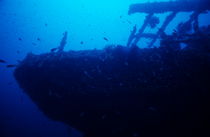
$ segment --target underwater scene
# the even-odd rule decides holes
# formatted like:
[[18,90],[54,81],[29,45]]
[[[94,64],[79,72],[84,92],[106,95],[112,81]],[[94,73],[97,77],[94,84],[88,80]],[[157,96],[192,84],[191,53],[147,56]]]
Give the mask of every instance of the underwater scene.
[[0,137],[210,137],[210,0],[0,0]]

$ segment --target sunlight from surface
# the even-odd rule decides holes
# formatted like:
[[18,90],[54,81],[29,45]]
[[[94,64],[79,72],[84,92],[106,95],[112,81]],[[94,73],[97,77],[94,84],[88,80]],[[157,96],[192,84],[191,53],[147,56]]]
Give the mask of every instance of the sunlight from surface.
[[[65,50],[73,49],[76,50],[85,49],[102,48],[106,45],[113,44],[118,44],[125,45],[131,29],[135,24],[139,24],[143,21],[144,15],[136,15],[128,16],[129,5],[133,3],[148,2],[148,0],[79,0],[13,0],[3,1],[4,5],[0,10],[0,15],[5,16],[1,19],[5,20],[4,22],[0,22],[0,25],[8,28],[7,32],[7,36],[15,37],[17,38],[11,40],[11,46],[13,46],[12,42],[17,43],[23,44],[26,46],[20,46],[21,50],[23,50],[27,52],[32,51],[36,53],[48,52],[51,48],[56,47],[59,43],[61,38],[64,31],[68,31],[69,35],[67,43]],[[25,40],[21,43],[16,39],[21,37]],[[42,41],[37,44],[36,38],[40,38]],[[104,41],[103,37],[107,37],[108,41]],[[3,38],[2,42],[5,43],[6,38]],[[8,46],[7,45],[4,50],[8,50]],[[155,0],[150,0],[150,2],[157,1]],[[83,45],[79,44],[83,41]]]
[[[27,53],[31,51],[38,53],[48,52],[50,49],[58,46],[62,37],[63,32],[67,30],[69,34],[65,50],[71,50],[92,49],[96,48],[100,49],[106,46],[106,45],[115,44],[125,45],[131,30],[136,23],[139,29],[145,18],[145,14],[134,14],[129,16],[128,13],[129,5],[134,3],[147,2],[156,2],[157,0],[87,0],[19,0],[8,0],[6,1],[1,1],[5,3],[0,10],[0,14],[1,18],[0,25],[8,30],[1,34],[4,36],[0,42],[9,44],[11,46],[5,46],[4,50],[8,50],[18,43],[19,49]],[[148,29],[149,32],[156,32],[158,28],[154,29]],[[141,47],[147,43],[141,41],[141,42]],[[17,40],[20,37],[24,40],[21,42]],[[9,36],[10,38],[10,43],[6,42]],[[105,36],[109,40],[107,41],[103,40]],[[161,16],[162,21],[165,15]],[[37,41],[38,37],[42,41]],[[167,0],[158,0],[160,1],[169,1]]]

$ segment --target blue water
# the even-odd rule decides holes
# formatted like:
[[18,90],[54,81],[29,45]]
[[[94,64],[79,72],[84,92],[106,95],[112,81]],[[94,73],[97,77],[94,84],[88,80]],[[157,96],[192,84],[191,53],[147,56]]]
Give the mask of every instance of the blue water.
[[[140,2],[147,2],[147,0],[0,0],[0,59],[4,59],[9,64],[17,64],[19,60],[21,60],[30,52],[37,54],[48,52],[53,48],[57,47],[62,37],[63,32],[68,31],[68,37],[67,44],[64,50],[66,51],[70,50],[101,49],[108,45],[115,44],[126,45],[129,34],[135,24],[140,27],[144,20],[145,14],[136,14],[129,16],[128,13],[129,4]],[[62,123],[50,120],[44,115],[24,92],[18,86],[13,76],[13,72],[14,68],[6,68],[4,63],[0,63],[0,135],[6,135],[3,137],[71,137],[82,136],[81,133]],[[174,22],[170,24],[166,32],[171,34],[175,26],[181,21],[186,21],[189,17],[190,13],[182,13],[177,16]],[[210,14],[200,15],[200,25],[209,25],[210,19]],[[149,40],[144,39],[139,42],[139,47],[144,48]],[[161,15],[159,15],[161,23],[168,13]],[[157,31],[157,27],[156,29],[148,29],[145,31],[153,33]],[[104,36],[108,39],[108,41],[104,40]],[[158,0],[150,0],[150,2],[156,1]]]

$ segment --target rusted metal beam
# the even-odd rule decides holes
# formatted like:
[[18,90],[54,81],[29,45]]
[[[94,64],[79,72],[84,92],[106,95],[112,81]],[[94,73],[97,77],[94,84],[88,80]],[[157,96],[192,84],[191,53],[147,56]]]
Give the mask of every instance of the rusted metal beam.
[[178,12],[173,12],[169,15],[168,15],[163,24],[157,33],[156,36],[151,42],[148,46],[148,47],[152,47],[158,38],[161,34],[163,32],[164,32],[167,27],[170,23],[175,17],[177,13]]
[[137,45],[138,41],[141,39],[142,35],[144,32],[144,31],[146,28],[149,22],[153,15],[152,13],[148,15],[147,15],[145,20],[142,26],[139,30],[139,31],[136,35],[134,41],[131,45],[129,45],[127,46]]

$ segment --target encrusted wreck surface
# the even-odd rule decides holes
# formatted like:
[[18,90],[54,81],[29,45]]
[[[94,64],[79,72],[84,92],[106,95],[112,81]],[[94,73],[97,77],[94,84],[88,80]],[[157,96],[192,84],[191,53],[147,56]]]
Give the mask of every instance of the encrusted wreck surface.
[[50,118],[54,120],[61,121],[80,130],[87,137],[167,137],[188,137],[209,136],[210,114],[209,108],[210,102],[210,60],[209,51],[205,50],[199,50],[188,47],[184,49],[174,46],[169,46],[165,47],[145,49],[140,49],[134,46],[129,48],[120,46],[107,48],[103,50],[75,51],[52,53],[37,55],[29,54],[16,69],[14,75],[20,85],[24,90],[44,113]]

